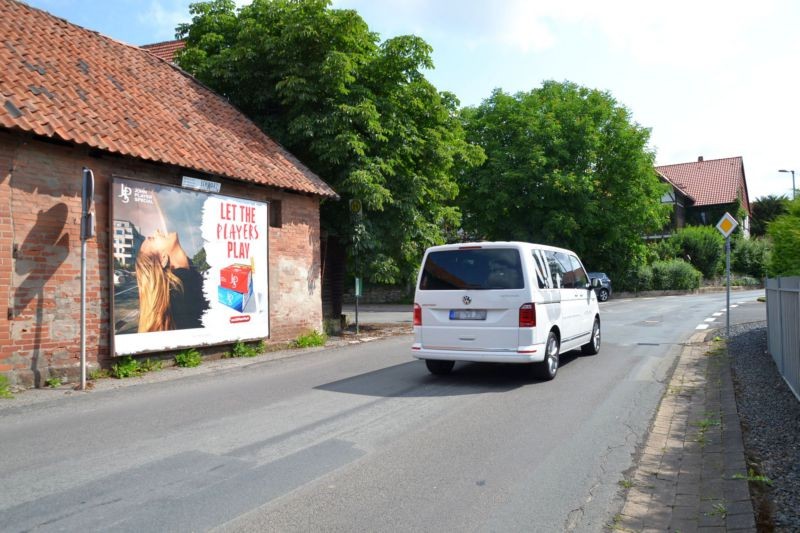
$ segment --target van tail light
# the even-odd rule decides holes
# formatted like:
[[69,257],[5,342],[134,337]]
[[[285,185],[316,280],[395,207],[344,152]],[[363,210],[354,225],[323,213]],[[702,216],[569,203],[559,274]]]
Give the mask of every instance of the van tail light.
[[413,326],[421,326],[422,324],[422,310],[420,306],[420,305],[415,303],[414,305],[413,312]]
[[535,305],[532,303],[524,303],[519,309],[519,327],[521,328],[536,327],[536,318]]

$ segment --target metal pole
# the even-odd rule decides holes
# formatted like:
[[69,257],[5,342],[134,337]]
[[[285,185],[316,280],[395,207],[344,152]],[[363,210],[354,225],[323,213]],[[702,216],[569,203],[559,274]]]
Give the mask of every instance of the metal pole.
[[356,285],[355,308],[355,321],[356,333],[358,336],[359,332],[359,298],[360,300],[358,293],[358,278],[356,281]]
[[793,170],[791,171],[792,177],[792,197],[793,201],[796,197],[795,180],[795,171]]
[[726,298],[726,338],[730,340],[730,236],[726,236],[726,275],[727,279]]
[[[81,390],[86,390],[86,247],[87,249],[86,239],[84,238],[81,243],[81,296],[80,319],[80,346]],[[83,224],[85,218],[85,214],[81,219]]]

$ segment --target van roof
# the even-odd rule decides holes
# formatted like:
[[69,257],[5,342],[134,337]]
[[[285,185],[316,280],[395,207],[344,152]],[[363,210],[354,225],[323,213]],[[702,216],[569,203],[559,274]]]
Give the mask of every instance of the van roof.
[[507,248],[530,249],[535,248],[562,252],[574,254],[571,250],[553,246],[541,244],[518,241],[477,241],[475,242],[456,243],[434,246],[428,248],[427,252],[438,251],[460,249],[493,248]]

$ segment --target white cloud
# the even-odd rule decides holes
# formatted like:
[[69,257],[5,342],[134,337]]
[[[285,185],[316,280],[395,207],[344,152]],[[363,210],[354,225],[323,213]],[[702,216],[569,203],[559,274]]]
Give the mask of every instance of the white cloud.
[[139,22],[150,26],[150,33],[155,41],[165,41],[174,39],[175,35],[175,29],[178,24],[191,21],[188,9],[187,2],[179,0],[151,0],[149,7],[138,16]]

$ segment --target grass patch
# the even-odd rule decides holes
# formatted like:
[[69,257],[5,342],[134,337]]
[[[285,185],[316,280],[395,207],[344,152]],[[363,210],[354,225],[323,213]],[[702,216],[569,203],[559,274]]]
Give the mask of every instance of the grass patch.
[[192,347],[177,354],[174,359],[177,366],[187,368],[200,366],[202,359],[201,353]]
[[614,531],[620,531],[627,532],[632,531],[622,526],[622,521],[623,519],[621,514],[616,514],[612,519],[611,525],[609,523],[609,528]]
[[721,420],[708,417],[704,419],[691,424],[700,428],[700,430],[704,432],[708,430],[709,428],[718,426],[721,424]]
[[714,516],[719,517],[724,519],[727,515],[727,508],[725,502],[718,502],[712,505],[712,510],[708,513],[705,514],[708,516]]
[[159,360],[147,359],[140,361],[130,356],[124,356],[116,363],[112,367],[108,374],[112,377],[119,379],[133,377],[137,377],[149,372],[160,371],[163,367],[163,363]]
[[265,344],[263,340],[253,344],[247,344],[241,341],[237,341],[232,348],[230,352],[226,352],[223,354],[223,358],[255,357],[261,354],[265,351]]
[[768,477],[763,475],[759,475],[751,468],[746,475],[744,474],[733,474],[732,479],[742,480],[747,480],[748,482],[765,484],[771,486],[773,485],[773,481]]
[[0,375],[0,398],[10,399],[15,398],[11,392],[8,378],[4,375]]
[[123,356],[119,362],[114,364],[111,369],[110,374],[113,378],[121,379],[140,376],[144,373],[138,360],[134,359],[130,356]]
[[110,377],[110,372],[106,369],[98,368],[90,371],[89,376],[89,380],[95,380],[102,379]]
[[143,373],[159,371],[163,369],[163,362],[160,360],[152,360],[148,358],[140,362],[140,367]]
[[57,377],[58,376],[55,376],[48,378],[45,382],[46,385],[51,388],[57,388],[61,386],[62,384],[61,378]]
[[306,348],[311,347],[324,346],[327,340],[327,336],[325,333],[321,333],[314,330],[299,336],[298,338],[293,341],[292,346],[299,348]]
[[707,431],[712,427],[715,427],[721,425],[721,420],[715,418],[711,418],[712,413],[707,413],[706,418],[692,423],[691,425],[700,428],[696,436],[695,441],[700,444],[703,448],[709,441],[706,435]]
[[634,482],[631,480],[627,479],[623,479],[618,481],[618,484],[622,487],[626,489],[630,489],[634,486]]

